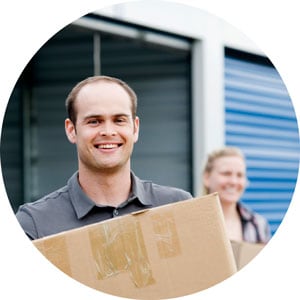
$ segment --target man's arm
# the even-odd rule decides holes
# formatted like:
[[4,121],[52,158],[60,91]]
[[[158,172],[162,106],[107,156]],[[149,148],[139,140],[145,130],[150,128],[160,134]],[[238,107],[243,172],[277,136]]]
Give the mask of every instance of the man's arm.
[[38,237],[38,235],[34,221],[32,217],[28,211],[22,206],[21,206],[16,214],[17,219],[28,237],[32,240],[37,239]]

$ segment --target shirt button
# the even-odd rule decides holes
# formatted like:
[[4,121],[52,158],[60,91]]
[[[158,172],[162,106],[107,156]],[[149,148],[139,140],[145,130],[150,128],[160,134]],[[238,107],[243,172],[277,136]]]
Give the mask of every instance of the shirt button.
[[115,217],[119,215],[119,211],[116,209],[114,209],[113,214],[114,218]]

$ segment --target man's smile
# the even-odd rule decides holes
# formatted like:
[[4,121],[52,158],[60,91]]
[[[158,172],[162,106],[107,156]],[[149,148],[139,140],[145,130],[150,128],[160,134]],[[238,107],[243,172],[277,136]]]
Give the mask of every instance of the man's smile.
[[95,145],[96,148],[101,149],[114,149],[119,147],[123,145],[120,143],[106,143],[104,144],[99,144]]

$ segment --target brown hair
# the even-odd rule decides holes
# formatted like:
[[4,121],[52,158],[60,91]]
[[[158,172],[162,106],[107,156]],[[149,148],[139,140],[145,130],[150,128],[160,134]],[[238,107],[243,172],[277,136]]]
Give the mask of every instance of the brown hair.
[[131,102],[131,106],[132,116],[134,120],[136,116],[137,104],[137,97],[135,93],[130,86],[123,81],[117,78],[106,76],[100,75],[102,76],[95,76],[89,77],[81,81],[75,85],[67,97],[65,102],[67,113],[69,118],[75,126],[76,124],[77,117],[77,113],[75,103],[76,103],[76,99],[81,89],[85,86],[89,84],[94,83],[99,81],[103,81],[115,83],[119,85],[124,88],[124,89],[128,94],[130,98]]
[[[215,160],[222,157],[232,156],[236,156],[241,157],[244,161],[245,159],[245,157],[243,153],[239,148],[235,147],[225,147],[215,150],[208,154],[207,158],[205,162],[203,170],[203,174],[207,173],[209,174],[212,170],[213,169]],[[206,186],[205,187],[203,183],[203,194],[208,194],[208,190]]]

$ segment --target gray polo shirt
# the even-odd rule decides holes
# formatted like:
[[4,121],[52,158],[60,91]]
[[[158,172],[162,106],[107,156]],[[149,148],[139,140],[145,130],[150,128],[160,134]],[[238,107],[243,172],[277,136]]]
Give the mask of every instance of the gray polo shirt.
[[127,214],[136,211],[192,198],[191,194],[183,190],[176,188],[158,185],[149,181],[141,180],[131,172],[132,186],[131,193],[128,199],[123,203],[117,207],[104,206],[96,205],[82,190],[78,182],[78,171],[68,180],[67,185],[40,199],[34,202],[25,204],[20,207],[16,215],[19,222],[23,229],[30,239],[36,239],[68,230],[98,222],[111,218]]

